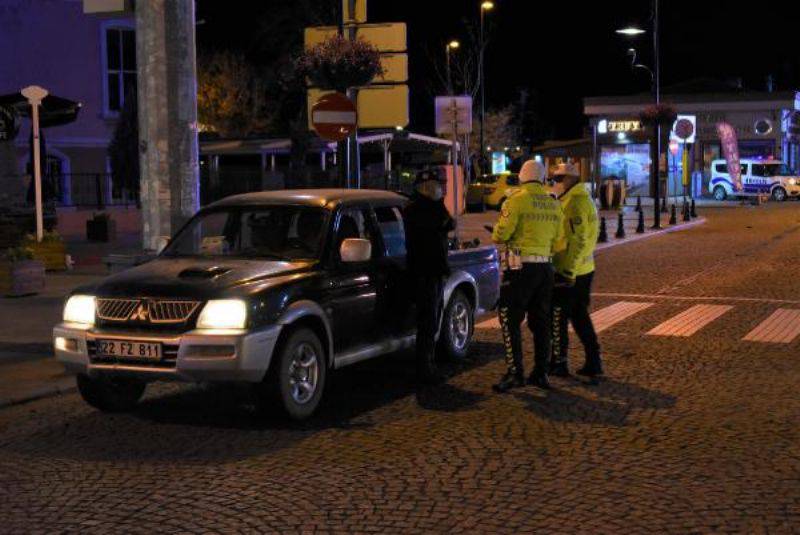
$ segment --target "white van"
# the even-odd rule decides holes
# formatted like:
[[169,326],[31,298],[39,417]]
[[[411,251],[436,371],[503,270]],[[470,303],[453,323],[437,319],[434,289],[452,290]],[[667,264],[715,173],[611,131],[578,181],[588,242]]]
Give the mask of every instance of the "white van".
[[770,195],[773,200],[780,201],[800,196],[800,176],[794,173],[781,160],[744,159],[740,160],[743,191],[735,191],[728,169],[726,160],[721,159],[712,161],[711,169],[712,174],[708,189],[718,201],[724,200],[729,197],[741,197],[761,195]]

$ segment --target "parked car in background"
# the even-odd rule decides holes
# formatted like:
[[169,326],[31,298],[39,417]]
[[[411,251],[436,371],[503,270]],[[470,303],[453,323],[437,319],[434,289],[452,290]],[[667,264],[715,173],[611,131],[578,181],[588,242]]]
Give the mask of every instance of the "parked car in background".
[[503,174],[485,175],[477,182],[470,185],[467,190],[467,199],[466,201],[467,209],[471,211],[482,211],[488,208],[498,210],[509,194],[510,191],[519,186],[519,179],[517,174],[505,173]]
[[[398,194],[381,191],[332,189],[261,192],[228,197],[203,209],[184,226],[155,260],[74,291],[65,305],[63,322],[54,328],[55,356],[76,376],[79,392],[87,403],[106,412],[133,409],[150,381],[167,380],[194,382],[237,382],[251,385],[260,404],[280,408],[292,419],[308,418],[319,406],[331,371],[414,345],[415,337],[415,307],[407,270],[402,208],[408,199]],[[439,352],[452,358],[463,358],[469,350],[476,316],[496,307],[500,285],[498,254],[494,246],[451,251],[448,259],[452,273],[445,283],[444,311],[439,338]]]
[[774,201],[782,201],[800,196],[800,175],[793,172],[781,160],[742,159],[740,163],[741,167],[742,191],[736,191],[730,175],[726,160],[721,159],[711,162],[712,176],[708,187],[715,199],[720,201],[730,197],[748,197],[760,195],[769,195]]

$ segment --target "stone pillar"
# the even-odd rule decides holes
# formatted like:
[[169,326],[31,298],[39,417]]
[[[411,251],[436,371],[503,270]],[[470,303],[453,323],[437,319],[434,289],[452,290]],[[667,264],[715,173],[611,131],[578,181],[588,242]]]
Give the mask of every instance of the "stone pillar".
[[143,237],[144,250],[157,250],[161,236],[171,236],[199,207],[199,165],[197,127],[195,14],[194,0],[138,0],[136,4],[136,31],[138,74],[138,99]]

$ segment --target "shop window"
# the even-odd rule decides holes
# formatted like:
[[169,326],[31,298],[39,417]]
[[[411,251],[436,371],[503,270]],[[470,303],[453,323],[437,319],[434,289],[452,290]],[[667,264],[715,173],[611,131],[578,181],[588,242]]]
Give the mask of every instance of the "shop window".
[[607,145],[601,147],[600,158],[601,178],[606,179],[615,178],[625,180],[627,187],[627,195],[632,196],[641,195],[645,196],[649,195],[650,172],[650,146],[646,144],[626,144],[624,145]]
[[136,98],[136,83],[137,85],[135,31],[130,27],[109,23],[103,30],[103,52],[105,112],[114,115],[119,113],[124,106],[127,98]]

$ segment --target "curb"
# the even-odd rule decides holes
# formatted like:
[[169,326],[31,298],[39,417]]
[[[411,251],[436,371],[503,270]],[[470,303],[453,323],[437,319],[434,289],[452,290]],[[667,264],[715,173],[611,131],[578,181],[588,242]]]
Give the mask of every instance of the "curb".
[[643,234],[636,234],[625,239],[598,244],[595,250],[598,253],[604,250],[618,246],[658,236],[686,230],[706,223],[707,220],[703,217],[701,217],[691,222],[685,223],[675,226],[666,228],[656,231],[650,231]]
[[74,377],[64,377],[50,384],[32,389],[23,394],[0,399],[0,409],[1,409],[59,395],[71,393],[77,390]]

